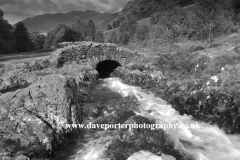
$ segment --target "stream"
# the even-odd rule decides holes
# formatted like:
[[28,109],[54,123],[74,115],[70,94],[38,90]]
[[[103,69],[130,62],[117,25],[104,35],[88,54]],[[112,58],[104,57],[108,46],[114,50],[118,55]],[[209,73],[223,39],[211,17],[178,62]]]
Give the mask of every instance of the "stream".
[[[120,98],[133,97],[135,98],[129,98],[129,103],[132,103],[131,100],[136,100],[138,104],[138,110],[134,112],[138,115],[152,119],[157,123],[162,124],[182,124],[192,126],[197,123],[199,124],[200,128],[191,128],[181,127],[173,129],[174,128],[166,128],[165,132],[169,135],[174,142],[176,150],[189,155],[195,160],[240,160],[240,137],[236,135],[227,135],[216,126],[200,122],[194,121],[191,116],[181,115],[166,102],[150,92],[134,86],[128,85],[122,82],[120,78],[106,78],[100,82],[91,93],[94,101],[100,104],[103,104],[111,100]],[[74,149],[75,153],[67,158],[70,160],[109,160],[104,153],[115,138],[119,138],[117,132],[113,130],[103,131],[85,131],[87,132],[82,139],[77,142],[78,146]],[[128,160],[135,160],[139,159],[148,160],[172,160],[176,159],[166,155],[158,156],[146,151],[141,151],[133,154]],[[189,143],[182,143],[187,142]]]

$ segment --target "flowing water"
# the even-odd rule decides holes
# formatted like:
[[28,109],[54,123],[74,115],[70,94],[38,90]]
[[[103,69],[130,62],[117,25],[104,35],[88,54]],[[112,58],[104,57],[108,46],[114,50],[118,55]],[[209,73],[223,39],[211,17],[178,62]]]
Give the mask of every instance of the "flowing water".
[[[218,127],[204,123],[198,122],[201,129],[187,128],[179,128],[175,129],[167,128],[166,132],[171,138],[175,143],[175,149],[192,156],[196,160],[240,160],[240,140],[239,136],[227,135],[222,131]],[[109,78],[104,80],[103,87],[109,88],[110,90],[119,94],[123,97],[133,96],[136,97],[140,105],[139,107],[140,111],[136,114],[153,119],[160,124],[166,123],[177,124],[188,124],[189,126],[196,123],[191,116],[184,115],[184,116],[181,115],[174,109],[163,100],[157,97],[152,93],[141,89],[141,88],[132,86],[122,83],[119,78]],[[77,160],[108,160],[104,156],[104,152],[112,141],[118,135],[113,131],[101,131],[89,136],[88,140],[78,152],[78,153],[70,159]],[[160,160],[165,159],[148,152],[141,151],[132,155],[128,160],[142,159],[145,160]],[[189,142],[187,146],[184,142]]]

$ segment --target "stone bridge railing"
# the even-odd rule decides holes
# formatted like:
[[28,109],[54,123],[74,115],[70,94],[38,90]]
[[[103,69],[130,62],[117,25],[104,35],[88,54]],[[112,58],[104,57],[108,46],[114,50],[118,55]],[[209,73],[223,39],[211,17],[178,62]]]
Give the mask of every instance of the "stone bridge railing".
[[133,51],[127,48],[122,47],[118,47],[116,44],[106,43],[85,42],[64,42],[59,44],[60,49],[57,50],[57,56],[58,66],[61,67],[62,65],[70,63],[74,61],[78,61],[79,63],[87,61],[95,70],[97,63],[98,63],[105,60],[114,60],[118,62],[122,66],[124,66],[134,59],[138,58],[140,55],[135,51]]

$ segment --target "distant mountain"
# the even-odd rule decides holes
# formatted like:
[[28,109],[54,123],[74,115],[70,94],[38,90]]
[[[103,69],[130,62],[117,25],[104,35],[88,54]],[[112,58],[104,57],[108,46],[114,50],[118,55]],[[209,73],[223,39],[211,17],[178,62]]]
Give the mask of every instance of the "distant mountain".
[[73,11],[68,13],[62,14],[64,13],[49,14],[45,14],[30,18],[28,18],[22,21],[28,29],[29,31],[34,32],[32,31],[41,32],[47,32],[54,28],[57,24],[64,24],[70,27],[73,22],[75,17],[77,16],[81,19],[85,21],[92,19],[94,22],[97,28],[102,28],[103,21],[113,15],[112,13],[101,13],[89,10],[86,11]]

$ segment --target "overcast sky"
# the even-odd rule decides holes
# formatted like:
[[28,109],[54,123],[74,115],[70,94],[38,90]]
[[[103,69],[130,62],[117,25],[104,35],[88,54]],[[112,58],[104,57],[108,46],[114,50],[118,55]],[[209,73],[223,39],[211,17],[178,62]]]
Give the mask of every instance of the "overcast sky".
[[121,10],[121,8],[130,0],[0,0],[0,9],[3,10],[4,14],[4,18],[8,20],[10,24],[14,24],[28,17],[31,17],[47,13],[60,13],[58,12],[64,13],[69,12],[75,10],[83,10],[81,11],[90,10],[94,10],[100,12],[108,12],[113,13]]

